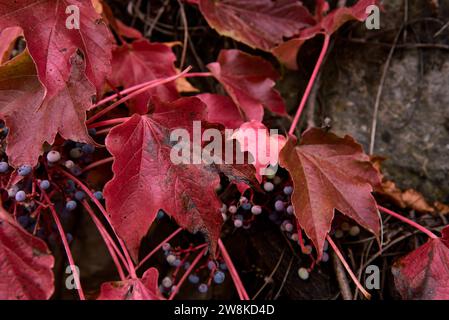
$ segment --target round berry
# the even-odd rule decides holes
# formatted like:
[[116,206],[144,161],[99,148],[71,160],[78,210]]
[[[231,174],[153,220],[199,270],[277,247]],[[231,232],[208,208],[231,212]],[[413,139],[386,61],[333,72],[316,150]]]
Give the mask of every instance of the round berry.
[[275,210],[280,212],[284,210],[285,206],[284,202],[281,200],[277,200],[274,205],[275,209]]
[[287,214],[292,215],[294,213],[294,209],[292,205],[289,205],[286,210]]
[[170,277],[167,277],[163,278],[162,282],[162,286],[166,288],[170,288],[173,284],[173,282],[171,278]]
[[216,268],[216,263],[214,261],[210,260],[210,262],[209,260],[207,266],[209,270],[212,270]]
[[336,233],[334,234],[337,239],[343,238],[344,234],[344,232],[342,230],[338,229],[334,232]]
[[42,180],[39,185],[42,190],[46,190],[50,188],[50,182],[47,180]]
[[302,267],[298,269],[298,276],[303,280],[307,280],[309,277],[309,271],[305,268]]
[[285,186],[283,190],[283,193],[286,195],[291,195],[293,192],[293,187],[291,186]]
[[242,196],[239,200],[239,203],[242,204],[249,202],[248,201],[248,199],[247,198]]
[[277,176],[276,175],[273,179],[273,183],[276,185],[280,184],[282,181],[281,177]]
[[84,144],[81,149],[83,153],[90,154],[94,153],[95,151],[95,146],[94,146],[90,144]]
[[98,133],[97,132],[96,128],[92,128],[88,129],[88,131],[89,135],[94,136]]
[[74,167],[70,169],[71,173],[76,176],[77,176],[81,175],[82,171],[80,167],[76,166],[74,166]]
[[166,257],[166,261],[171,265],[175,262],[177,258],[176,257],[175,255],[171,254],[170,254]]
[[243,226],[243,221],[239,219],[235,219],[234,222],[234,226],[237,228],[239,228]]
[[20,225],[25,228],[30,224],[30,220],[29,216],[25,215],[23,215],[19,217],[18,216],[17,220]]
[[284,226],[284,230],[288,232],[292,232],[294,228],[293,224],[288,221],[284,221],[283,226]]
[[195,284],[199,283],[199,279],[200,280],[198,276],[194,274],[190,274],[188,278],[189,282],[193,284]]
[[71,200],[67,202],[65,207],[66,207],[67,210],[72,211],[76,209],[77,205],[76,201],[72,200]]
[[220,209],[221,214],[222,213],[226,213],[227,211],[227,205],[225,204],[224,203]]
[[225,274],[221,271],[216,271],[218,272],[215,272],[213,279],[216,284],[220,284],[224,282],[225,278]]
[[70,244],[73,240],[73,237],[71,233],[67,233],[66,236],[68,244],[69,242]]
[[172,248],[171,247],[170,243],[167,242],[162,245],[162,250],[164,251],[168,251]]
[[226,263],[220,263],[219,268],[224,271],[228,270]]
[[14,198],[16,194],[19,190],[18,186],[16,185],[12,186],[9,190],[8,188],[8,195],[10,198]]
[[262,213],[262,207],[258,205],[256,205],[251,208],[251,213],[254,215],[258,215]]
[[76,200],[81,201],[85,198],[85,194],[84,192],[79,190],[80,191],[76,191],[74,196]]
[[98,200],[102,200],[103,198],[103,193],[100,191],[95,191],[93,194],[96,199]]
[[71,169],[75,166],[75,163],[71,160],[66,160],[64,164],[66,168]]
[[341,225],[341,227],[342,231],[346,231],[345,232],[349,231],[351,227],[349,223],[347,222],[343,222]]
[[205,294],[203,293],[207,293],[208,289],[208,288],[207,284],[203,284],[205,283],[201,284],[198,286],[198,290],[199,292]]
[[228,210],[231,214],[235,214],[237,211],[237,207],[234,205],[230,205],[232,206],[229,206]]
[[71,149],[69,153],[71,158],[76,159],[80,158],[81,157],[83,153],[81,149],[79,148],[75,148]]
[[26,193],[22,190],[18,191],[15,195],[15,200],[19,202],[25,201],[26,199]]
[[189,262],[185,262],[183,265],[184,269],[187,270],[190,268],[191,264]]
[[32,167],[28,165],[23,165],[18,168],[18,174],[21,176],[26,176],[30,174],[32,170]]
[[4,161],[0,162],[0,173],[4,173],[8,171],[9,167],[8,163]]
[[323,252],[321,260],[323,262],[328,262],[329,260],[329,254],[327,252]]
[[182,263],[180,259],[176,259],[173,263],[172,266],[177,267],[179,267],[181,264]]
[[360,228],[357,226],[352,226],[349,231],[350,236],[353,236],[354,237],[359,235],[360,233]]
[[250,210],[252,206],[251,203],[247,202],[247,203],[242,204],[242,208],[245,210]]
[[48,162],[52,163],[56,163],[57,162],[61,159],[61,154],[57,151],[53,150],[49,152],[48,151],[47,158]]
[[290,237],[292,241],[296,241],[295,242],[299,240],[298,234],[296,233],[292,233]]
[[274,186],[273,183],[269,182],[265,182],[263,186],[263,187],[266,192],[270,192],[274,190]]

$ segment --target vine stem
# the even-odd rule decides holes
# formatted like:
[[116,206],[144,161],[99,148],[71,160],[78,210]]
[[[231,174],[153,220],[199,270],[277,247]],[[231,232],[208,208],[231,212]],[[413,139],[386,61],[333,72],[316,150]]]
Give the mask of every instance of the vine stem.
[[75,182],[89,197],[93,201],[100,211],[110,226],[116,237],[124,254],[127,261],[128,267],[129,272],[132,279],[137,279],[135,268],[133,262],[125,245],[123,241],[118,235],[115,230],[111,222],[108,214],[98,199],[95,198],[90,189],[74,176],[64,170],[60,169],[59,172]]
[[371,299],[371,294],[366,291],[359,281],[344,258],[341,252],[337,246],[329,235],[327,235],[326,238],[329,243],[345,268],[346,270],[357,287],[367,299]]
[[80,300],[85,300],[85,296],[80,282],[80,276],[77,271],[69,245],[64,231],[62,225],[58,216],[50,199],[44,190],[41,190],[46,202],[47,202],[49,208],[56,225],[59,233],[70,265],[75,281],[76,288],[78,292]]
[[[170,77],[155,80],[151,83],[136,90],[121,98],[117,101],[112,104],[94,115],[86,121],[86,124],[90,124],[95,120],[99,118],[108,112],[112,110],[121,104],[142,93],[150,89],[166,83],[174,81],[179,78],[183,77],[186,73],[193,68],[190,66],[180,73]],[[120,95],[123,95],[123,92],[120,92]]]
[[88,129],[111,125],[120,124],[131,118],[129,117],[123,117],[121,118],[117,118],[101,121],[88,125]]
[[250,300],[250,299],[242,282],[235,267],[229,254],[221,239],[218,240],[218,245],[221,251],[224,260],[228,268],[241,300]]
[[190,73],[187,73],[185,76],[185,78],[198,77],[213,77],[213,74],[210,72],[194,72]]
[[113,162],[114,158],[113,157],[110,157],[94,162],[83,168],[81,172],[83,173],[88,171],[94,168],[110,162]]
[[126,267],[128,263],[121,253],[104,227],[96,216],[86,200],[83,200],[82,204],[90,216],[100,233],[115,264],[121,280],[124,281],[126,278],[120,262],[118,261],[117,254]]
[[326,34],[324,38],[324,42],[318,59],[312,74],[310,78],[307,86],[296,113],[290,128],[289,131],[289,135],[292,135],[294,132],[303,110],[306,104],[308,98],[311,92],[317,76],[319,72],[321,66],[323,62],[329,46],[330,40],[330,35]]
[[169,300],[173,300],[176,295],[179,291],[180,288],[194,268],[205,254],[207,252],[208,248],[207,247],[200,251],[200,252],[195,258],[192,262],[190,266],[183,275],[173,291],[170,295],[169,298]]
[[382,211],[408,224],[413,227],[429,236],[430,238],[435,239],[439,237],[426,228],[419,224],[393,211],[379,205],[377,207]]
[[182,231],[182,228],[179,228],[176,230],[166,238],[158,245],[146,256],[142,259],[136,267],[136,270],[138,270],[147,260],[151,258],[151,256],[155,254],[163,245],[164,243],[168,242],[174,237]]

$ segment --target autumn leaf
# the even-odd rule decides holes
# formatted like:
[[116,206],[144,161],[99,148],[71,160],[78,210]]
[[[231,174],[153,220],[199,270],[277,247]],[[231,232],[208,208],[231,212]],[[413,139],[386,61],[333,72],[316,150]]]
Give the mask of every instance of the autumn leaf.
[[154,268],[149,268],[143,275],[141,279],[129,279],[122,281],[103,283],[101,287],[101,292],[97,300],[159,300],[163,299],[159,293],[158,282],[158,271]]
[[323,11],[329,9],[321,0],[317,14],[317,23],[310,27],[302,30],[299,35],[280,44],[272,49],[272,53],[283,63],[288,67],[295,70],[298,68],[296,60],[297,55],[302,45],[308,40],[320,34],[327,35],[331,35],[335,32],[345,23],[352,20],[364,21],[367,17],[366,8],[371,5],[376,4],[378,0],[359,0],[356,4],[351,7],[344,7],[338,8],[325,15]]
[[243,122],[242,116],[239,112],[239,110],[231,98],[221,95],[204,93],[206,94],[200,94],[196,96],[198,98],[206,104],[207,108],[207,118],[208,122],[215,123],[219,123],[223,125],[227,128],[234,129],[238,128]]
[[[106,25],[102,23],[100,17],[95,11],[90,1],[70,0],[19,0],[15,1],[4,1],[0,3],[0,30],[10,27],[21,27],[30,53],[37,66],[39,78],[47,90],[47,95],[50,99],[61,90],[65,90],[66,83],[70,77],[71,71],[70,60],[74,53],[81,49],[86,61],[86,74],[90,82],[94,84],[98,91],[101,91],[105,77],[111,72],[111,52],[112,38]],[[66,12],[68,7],[79,11],[79,28],[68,28],[67,24],[72,25],[71,17]]]
[[86,115],[86,110],[90,107],[92,98],[95,94],[95,89],[84,74],[84,63],[82,57],[76,54],[71,58],[70,63],[72,72],[68,81],[60,91],[53,97],[45,97],[45,90],[38,78],[34,63],[26,50],[14,59],[0,66],[0,92],[2,97],[0,101],[0,117],[4,119],[9,129],[9,133],[7,137],[7,151],[9,162],[14,167],[26,164],[34,166],[37,162],[39,156],[42,152],[42,146],[45,141],[52,144],[57,133],[67,139],[82,142],[92,142],[89,136],[85,125]]
[[132,254],[133,258],[137,259],[140,242],[154,220],[159,210],[166,212],[181,226],[192,232],[203,231],[211,244],[211,249],[214,253],[223,220],[219,211],[221,204],[214,191],[219,183],[219,175],[203,164],[176,164],[171,160],[170,155],[174,143],[170,141],[170,132],[175,129],[186,129],[192,138],[192,122],[205,119],[206,113],[205,105],[198,98],[182,98],[171,104],[165,104],[164,109],[150,116],[135,115],[123,124],[112,129],[106,139],[107,148],[114,158],[113,168],[114,177],[105,187],[104,193],[107,207],[112,222],[119,235],[123,238]]
[[362,147],[349,136],[342,138],[318,129],[310,129],[303,134],[300,145],[296,145],[296,138],[291,135],[280,154],[280,165],[288,170],[293,181],[294,189],[292,196],[292,202],[298,222],[313,243],[320,257],[323,251],[323,246],[327,235],[331,228],[332,221],[336,210],[349,217],[374,234],[378,236],[380,227],[378,213],[375,200],[371,193],[374,187],[380,184],[379,174],[369,161],[369,157],[363,153]]
[[217,62],[208,64],[207,66],[214,76],[224,87],[229,95],[244,115],[248,121],[252,120],[261,121],[264,113],[263,106],[279,114],[286,114],[284,103],[279,93],[273,88],[278,77],[277,73],[270,63],[259,57],[253,56],[238,50],[221,50]]
[[26,231],[2,208],[0,210],[0,300],[38,300],[49,299],[54,291],[54,277],[52,269],[54,265],[54,259],[44,241],[30,234]]
[[233,135],[232,138],[238,141],[242,152],[248,151],[252,156],[252,163],[256,170],[256,176],[259,182],[262,182],[262,175],[266,173],[265,170],[270,164],[273,167],[277,166],[279,158],[279,153],[285,144],[286,140],[283,135],[275,134],[271,134],[267,127],[263,123],[256,121],[244,122]]
[[[173,76],[177,74],[174,64],[176,58],[172,51],[168,46],[158,43],[150,43],[147,39],[142,39],[133,42],[132,44],[125,44],[114,49],[113,54],[112,66],[113,70],[109,79],[114,86],[118,86],[129,87],[149,81]],[[150,96],[156,96],[163,101],[173,101],[179,97],[174,81],[158,86],[132,99],[131,101],[134,110],[141,114],[147,113],[147,106]]]
[[16,41],[22,34],[22,29],[17,27],[12,27],[4,29],[0,33],[0,64],[2,64],[7,61],[10,57]]
[[429,239],[428,242],[406,256],[395,263],[392,269],[395,284],[403,299],[416,300],[449,300],[449,226],[442,230],[442,238]]
[[231,37],[252,47],[267,51],[284,41],[284,38],[290,38],[298,34],[301,29],[315,24],[315,21],[307,9],[299,1],[293,0],[280,0],[276,1],[268,0],[254,0],[250,1],[240,0],[199,0],[199,6],[201,11],[210,26],[222,35]]

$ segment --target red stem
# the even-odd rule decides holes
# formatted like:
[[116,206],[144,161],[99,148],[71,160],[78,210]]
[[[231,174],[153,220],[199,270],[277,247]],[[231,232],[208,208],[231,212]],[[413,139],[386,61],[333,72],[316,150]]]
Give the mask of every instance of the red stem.
[[118,255],[123,263],[127,268],[127,262],[108,233],[103,226],[100,221],[96,216],[86,200],[83,200],[82,204],[88,213],[95,224],[101,235],[113,260],[115,264],[120,277],[122,281],[126,279],[124,272],[120,263],[118,260],[117,255]]
[[169,300],[173,300],[173,299],[179,291],[180,288],[194,268],[205,254],[207,252],[208,248],[207,247],[200,251],[200,252],[197,256],[192,262],[190,266],[187,270],[183,275],[173,291],[170,295],[169,298]]
[[109,224],[115,235],[118,241],[128,263],[128,269],[130,273],[131,278],[138,279],[135,271],[134,265],[127,249],[123,241],[118,235],[115,230],[111,222],[108,214],[98,199],[96,199],[90,189],[86,186],[78,179],[74,176],[64,170],[59,170],[59,172],[75,182],[90,198],[95,204],[103,215],[106,220]]
[[228,268],[235,285],[241,300],[250,300],[250,299],[243,284],[233,263],[231,258],[226,249],[221,239],[218,240],[218,245],[221,251],[224,260]]
[[413,227],[429,236],[430,238],[435,239],[439,237],[433,233],[429,230],[417,223],[401,215],[390,210],[379,205],[377,207],[382,211],[406,223]]
[[115,108],[126,101],[150,89],[166,83],[174,81],[179,78],[183,77],[192,67],[190,66],[183,71],[177,75],[161,79],[156,80],[155,82],[141,88],[120,99],[111,105],[100,111],[87,120],[85,124],[89,124]]
[[110,157],[103,159],[92,163],[82,169],[82,173],[86,172],[98,166],[109,163],[109,162],[113,162],[114,158],[113,157]]
[[289,135],[292,135],[294,132],[297,124],[299,120],[308,98],[313,87],[315,81],[328,49],[330,40],[330,35],[325,34],[324,41],[321,52],[314,69],[303,96],[302,97],[301,101],[294,118],[289,131]]
[[70,266],[73,275],[75,280],[76,288],[79,294],[80,300],[85,300],[85,296],[80,282],[80,276],[77,271],[69,245],[64,231],[61,223],[57,214],[51,201],[47,195],[44,190],[41,190],[48,205],[56,225],[62,241]]
[[182,228],[179,228],[176,230],[166,238],[158,245],[146,256],[142,259],[136,267],[136,270],[138,270],[147,260],[151,258],[151,256],[155,254],[162,246],[164,243],[168,242],[180,232],[182,231]]
[[339,249],[333,241],[331,237],[327,234],[327,239],[329,243],[330,244],[337,255],[339,259],[342,263],[346,270],[349,274],[352,280],[353,280],[357,287],[367,299],[371,299],[371,294],[367,292],[363,286],[361,284],[358,279],[352,271],[350,267],[344,258],[342,254]]
[[102,121],[91,124],[88,127],[89,129],[94,128],[111,125],[120,124],[124,122],[129,119],[131,118],[129,117],[123,117],[121,118],[116,118]]
[[185,75],[185,78],[198,77],[211,77],[214,75],[210,72],[196,72],[198,73],[193,72],[191,73],[189,73]]

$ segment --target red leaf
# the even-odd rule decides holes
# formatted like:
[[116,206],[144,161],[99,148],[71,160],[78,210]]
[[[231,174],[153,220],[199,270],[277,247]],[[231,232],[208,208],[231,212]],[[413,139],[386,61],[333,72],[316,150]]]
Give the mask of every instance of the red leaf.
[[240,115],[239,110],[230,97],[224,96],[216,94],[210,94],[206,93],[204,94],[200,94],[196,96],[207,105],[207,111],[208,115],[207,118],[208,122],[215,123],[219,123],[223,125],[227,128],[234,129],[238,128],[243,122],[241,114]]
[[160,295],[158,287],[158,271],[154,268],[150,268],[143,274],[142,279],[130,279],[122,281],[103,283],[101,287],[101,292],[97,300],[159,300],[163,299]]
[[49,299],[53,293],[54,289],[54,277],[52,269],[54,265],[54,259],[44,241],[31,235],[15,222],[11,216],[0,207],[0,300],[24,300]]
[[371,5],[376,4],[378,0],[359,0],[354,6],[338,8],[323,17],[323,11],[329,9],[325,2],[320,0],[317,6],[317,17],[318,21],[316,25],[312,26],[301,31],[298,36],[283,43],[272,49],[272,53],[283,63],[288,67],[292,69],[297,69],[297,64],[296,59],[298,52],[305,41],[310,39],[319,34],[326,34],[331,35],[341,27],[345,23],[352,20],[364,21],[367,17],[366,8]]
[[298,34],[301,29],[315,24],[315,21],[307,9],[299,1],[293,0],[280,0],[276,1],[268,0],[254,0],[250,1],[242,0],[199,0],[200,9],[210,26],[214,28],[220,34],[231,37],[252,47],[261,49],[267,51],[284,41],[283,39],[292,37]]
[[277,113],[282,114],[286,113],[283,101],[279,93],[273,88],[279,76],[270,63],[259,57],[250,55],[238,50],[222,50],[219,55],[217,62],[208,64],[209,69],[217,80],[222,84],[235,103],[249,120],[261,121],[263,117],[263,108],[264,106]]
[[[110,80],[114,86],[121,86],[128,87],[152,80],[173,76],[177,74],[174,64],[176,58],[172,51],[168,46],[158,43],[151,43],[145,39],[141,39],[114,49],[113,54],[113,71],[111,75]],[[131,100],[135,111],[141,114],[147,113],[147,105],[150,97],[154,95],[164,101],[173,101],[179,97],[174,81],[166,84],[158,86],[142,94]]]
[[10,130],[7,139],[7,152],[10,164],[15,167],[25,164],[34,165],[36,164],[44,142],[52,144],[57,133],[61,134],[64,138],[82,142],[91,142],[85,125],[86,111],[90,105],[91,98],[95,95],[95,89],[84,74],[84,64],[81,58],[75,54],[70,61],[72,72],[68,81],[58,93],[51,98],[47,97],[44,100],[45,90],[39,81],[34,64],[27,51],[0,67],[0,90],[2,97],[0,101],[0,117],[5,120]]
[[206,115],[205,106],[198,98],[182,98],[171,104],[166,104],[163,110],[150,116],[135,115],[126,122],[112,129],[106,139],[106,146],[114,158],[113,171],[115,176],[105,187],[105,195],[108,212],[110,213],[112,222],[118,233],[125,241],[133,256],[136,260],[141,239],[145,235],[160,209],[172,216],[180,226],[186,228],[192,232],[203,231],[206,235],[211,244],[211,249],[214,253],[223,220],[219,211],[221,204],[213,190],[219,185],[219,176],[203,164],[174,164],[171,160],[170,155],[172,144],[169,139],[170,131],[176,128],[185,128],[188,132],[192,132],[192,121],[201,121]]
[[392,270],[396,287],[404,299],[423,300],[449,300],[449,226],[442,230],[442,238],[430,239],[428,242],[395,263]]
[[1,31],[0,36],[0,65],[8,60],[9,60],[12,51],[14,47],[15,42],[17,42],[15,40],[22,35],[22,29],[17,27],[10,27],[12,28],[7,28]]
[[233,134],[233,138],[238,141],[242,152],[248,151],[252,156],[253,161],[252,163],[256,170],[256,177],[260,183],[262,181],[261,175],[264,175],[264,170],[270,164],[275,167],[278,163],[279,154],[286,141],[285,137],[277,134],[271,135],[269,131],[263,123],[256,121],[250,121],[252,122],[247,122],[241,125],[239,129]]
[[[37,66],[39,78],[47,89],[47,95],[51,98],[61,90],[65,90],[65,84],[71,75],[71,68],[69,62],[72,56],[78,49],[82,49],[86,62],[86,73],[89,80],[94,84],[98,91],[101,90],[105,77],[110,73],[110,67],[112,39],[106,25],[100,22],[100,17],[95,11],[90,1],[70,0],[19,0],[15,1],[1,1],[0,6],[0,29],[17,26],[22,27],[27,44],[30,53]],[[66,14],[66,8],[71,5],[77,6],[80,14],[79,29],[70,29],[65,26],[70,14]]]
[[289,171],[293,181],[294,191],[292,195],[292,202],[296,216],[300,225],[316,247],[319,256],[321,256],[326,236],[330,230],[335,209],[351,218],[377,236],[379,232],[379,218],[375,200],[372,195],[373,186],[377,186],[380,182],[378,171],[372,166],[367,155],[363,153],[362,147],[354,141],[351,137],[347,136],[340,138],[331,133],[327,133],[319,129],[310,129],[303,134],[300,145],[296,147],[296,139],[292,136],[281,151],[280,156],[280,164]]

